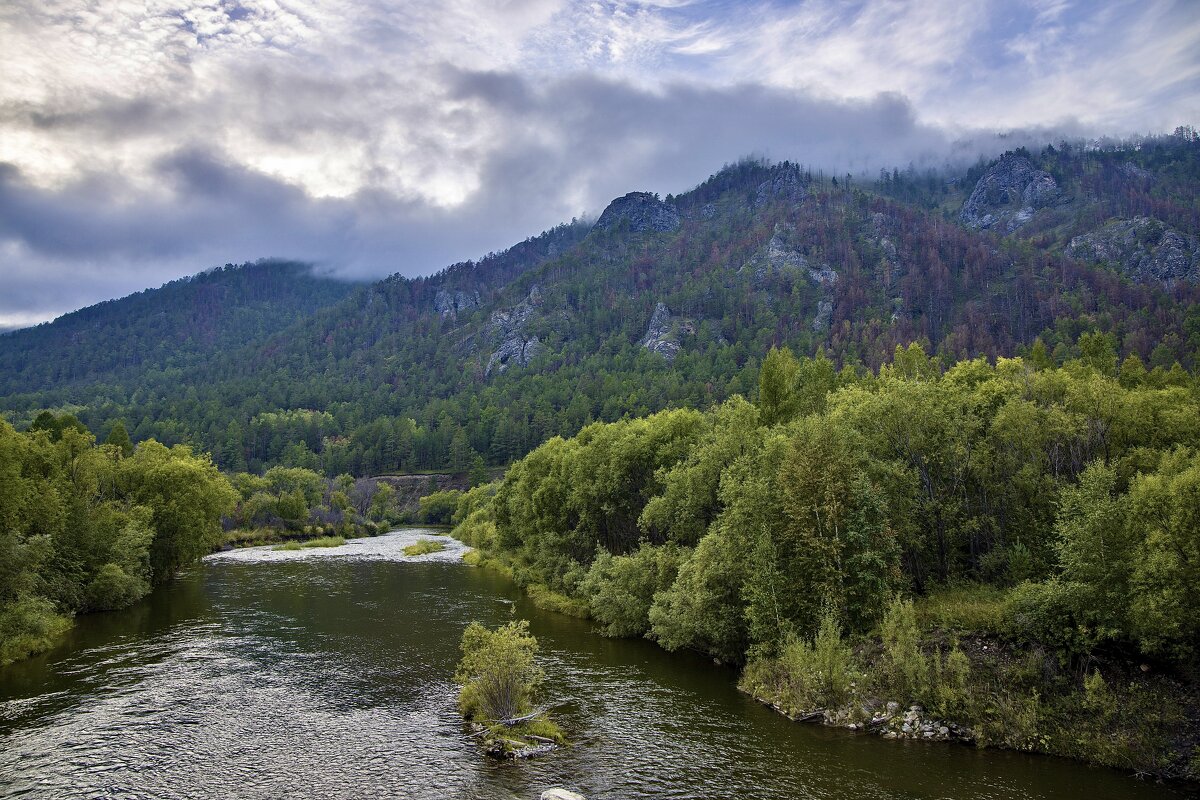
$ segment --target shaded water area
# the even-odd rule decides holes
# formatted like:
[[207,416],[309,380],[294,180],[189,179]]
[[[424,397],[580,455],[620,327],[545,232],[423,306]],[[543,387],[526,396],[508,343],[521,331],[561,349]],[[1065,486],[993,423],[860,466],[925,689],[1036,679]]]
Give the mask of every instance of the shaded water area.
[[[890,741],[790,722],[735,691],[735,674],[689,654],[667,654],[646,641],[608,640],[591,633],[588,623],[536,609],[500,576],[456,563],[462,547],[413,559],[400,552],[420,534],[404,531],[335,548],[287,552],[258,548],[213,556],[129,611],[80,618],[65,645],[46,655],[0,671],[0,796],[192,798],[534,798],[549,786],[564,785],[594,798],[1129,798],[1185,797],[1184,793],[1063,760],[940,744]],[[576,744],[529,763],[499,763],[483,757],[456,715],[452,680],[462,628],[472,619],[496,625],[515,617],[527,618],[542,645],[549,698],[568,702],[555,716]]]

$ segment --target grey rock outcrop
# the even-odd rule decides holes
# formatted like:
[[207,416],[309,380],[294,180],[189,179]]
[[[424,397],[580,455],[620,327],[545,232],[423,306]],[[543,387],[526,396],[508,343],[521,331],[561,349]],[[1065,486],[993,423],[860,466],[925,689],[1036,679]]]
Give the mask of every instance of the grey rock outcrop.
[[1053,177],[1047,172],[1037,169],[1028,158],[1008,152],[980,178],[962,209],[961,218],[968,226],[979,229],[996,229],[1011,232],[1032,218],[1038,209],[1049,207],[1062,201],[1062,193]]
[[807,272],[810,279],[819,284],[826,285],[831,285],[837,282],[839,276],[837,272],[827,265],[822,264],[815,268],[809,267]]
[[802,253],[788,243],[785,229],[781,226],[777,225],[772,236],[765,246],[759,249],[739,271],[741,272],[750,271],[755,282],[761,284],[770,275],[788,271],[800,271],[809,269],[809,262]]
[[437,292],[434,299],[434,309],[443,317],[456,318],[459,312],[465,311],[479,307],[482,303],[479,291],[469,294],[462,291],[451,291],[442,289]]
[[800,250],[789,242],[789,229],[782,225],[777,225],[773,234],[765,246],[761,248],[740,268],[739,272],[750,271],[756,283],[763,283],[769,275],[792,271],[805,274],[813,281],[820,284],[833,284],[838,280],[838,273],[824,263],[812,264]]
[[1072,238],[1066,253],[1076,258],[1098,264],[1108,264],[1139,283],[1159,283],[1169,288],[1180,282],[1200,282],[1200,238],[1185,234],[1156,219],[1141,216],[1130,219],[1113,220],[1093,232]]
[[833,306],[833,288],[839,278],[839,274],[826,263],[813,263],[796,247],[789,243],[789,229],[778,224],[771,238],[738,272],[750,271],[755,284],[763,286],[770,275],[791,272],[804,276],[820,287],[821,294],[811,328],[818,332],[827,328],[831,321]]
[[786,200],[794,204],[799,203],[807,197],[807,190],[799,167],[790,163],[785,163],[771,168],[771,176],[757,187],[753,206],[758,207],[779,199]]
[[611,202],[594,225],[593,230],[607,231],[626,223],[630,231],[636,233],[674,231],[680,226],[680,217],[676,208],[660,200],[653,194],[646,192],[632,192]]
[[494,370],[498,375],[513,365],[527,366],[542,349],[540,341],[535,337],[526,339],[519,335],[514,335],[503,340],[496,351],[490,356],[485,371],[485,375],[490,376]]
[[1125,162],[1120,166],[1120,170],[1126,175],[1137,180],[1149,181],[1153,180],[1153,173],[1131,162]]
[[535,314],[535,309],[542,303],[542,295],[539,287],[534,285],[524,300],[512,309],[495,311],[485,332],[494,343],[496,348],[489,357],[485,370],[485,376],[502,373],[513,365],[526,366],[544,348],[538,337],[527,332],[527,325]]
[[644,337],[639,341],[639,345],[652,352],[660,354],[670,362],[676,357],[681,347],[673,318],[667,306],[663,302],[658,302],[653,312]]
[[832,317],[833,303],[831,299],[826,297],[819,300],[817,312],[811,324],[813,332],[819,332],[828,328]]

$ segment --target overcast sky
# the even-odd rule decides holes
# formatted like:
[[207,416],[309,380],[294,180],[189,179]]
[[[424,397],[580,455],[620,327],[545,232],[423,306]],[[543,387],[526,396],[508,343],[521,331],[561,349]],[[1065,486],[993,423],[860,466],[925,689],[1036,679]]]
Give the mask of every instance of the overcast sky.
[[838,172],[966,159],[1005,148],[996,134],[1016,131],[1035,140],[1071,135],[1157,133],[1200,122],[1200,2],[884,0],[803,2],[563,2],[559,0],[364,1],[336,0],[4,0],[0,5],[0,327],[28,324],[220,264],[270,257],[300,258],[351,278],[422,274],[511,244],[571,217],[598,213],[612,197],[637,189],[678,193],[746,153],[789,159]]

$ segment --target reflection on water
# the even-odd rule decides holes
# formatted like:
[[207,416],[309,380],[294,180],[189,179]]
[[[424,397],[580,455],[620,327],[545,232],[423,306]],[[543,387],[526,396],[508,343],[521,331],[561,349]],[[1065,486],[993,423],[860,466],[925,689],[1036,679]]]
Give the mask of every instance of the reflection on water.
[[[335,548],[280,552],[259,548],[216,555],[130,611],[81,618],[65,644],[54,652],[0,671],[0,796],[194,798],[535,798],[548,786],[566,785],[595,798],[1075,798],[1145,798],[1169,796],[1163,788],[1061,760],[918,742],[893,742],[789,722],[735,692],[733,674],[692,656],[666,654],[648,642],[604,639],[590,633],[587,623],[534,609],[497,575],[457,564],[462,547],[449,539],[447,552],[406,559],[400,550],[422,534],[406,531]],[[461,629],[471,620],[500,624],[515,614],[529,619],[542,645],[551,699],[567,702],[555,715],[577,744],[531,763],[496,763],[482,757],[455,714],[452,679]]]

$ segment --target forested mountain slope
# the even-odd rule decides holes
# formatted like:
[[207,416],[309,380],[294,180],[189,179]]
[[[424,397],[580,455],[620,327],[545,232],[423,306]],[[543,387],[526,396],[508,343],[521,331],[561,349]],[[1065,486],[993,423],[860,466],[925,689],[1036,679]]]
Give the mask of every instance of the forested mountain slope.
[[[236,266],[230,264],[115,300],[80,309],[47,323],[0,336],[0,394],[86,386],[99,382],[124,382],[135,384],[145,371],[195,368],[216,354],[275,332],[354,291],[354,284],[313,274],[310,265],[268,260]],[[66,393],[87,403],[87,390]]]
[[[583,424],[679,406],[706,407],[735,393],[752,394],[760,356],[776,343],[810,354],[821,347],[839,367],[878,368],[899,345],[918,340],[944,361],[1025,353],[1059,363],[1078,352],[1081,333],[1099,330],[1123,357],[1134,354],[1151,368],[1193,364],[1200,342],[1195,261],[1200,144],[1187,132],[1120,148],[1046,148],[1040,155],[1018,151],[953,178],[896,171],[873,185],[823,176],[789,163],[738,162],[678,198],[634,193],[614,201],[593,227],[575,221],[505,251],[422,279],[388,278],[275,332],[227,348],[187,370],[143,369],[134,380],[110,373],[90,383],[57,378],[10,382],[0,403],[19,426],[43,408],[68,405],[101,436],[114,419],[125,418],[134,438],[193,439],[231,469],[280,463],[361,474],[428,468],[465,469],[477,454],[503,464],[555,434],[572,434]],[[14,357],[5,336],[1,358]]]

